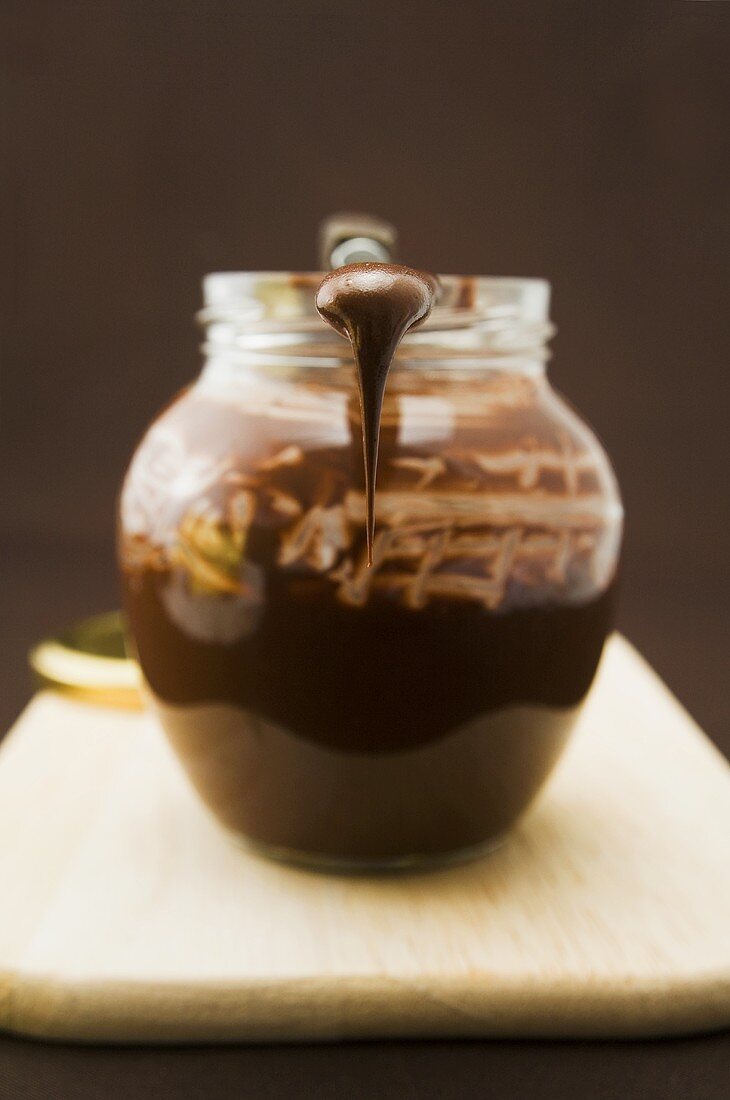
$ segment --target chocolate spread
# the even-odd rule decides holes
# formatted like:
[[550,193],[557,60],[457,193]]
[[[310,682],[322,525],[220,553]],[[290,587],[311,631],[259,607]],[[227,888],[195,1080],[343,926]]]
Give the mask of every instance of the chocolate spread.
[[406,332],[422,323],[430,313],[438,285],[437,277],[401,265],[373,263],[350,264],[334,270],[325,277],[317,292],[316,303],[319,313],[330,326],[350,340],[354,356],[361,411],[366,507],[366,525],[368,565],[372,565],[375,516],[374,500],[382,403],[389,370],[398,345]]

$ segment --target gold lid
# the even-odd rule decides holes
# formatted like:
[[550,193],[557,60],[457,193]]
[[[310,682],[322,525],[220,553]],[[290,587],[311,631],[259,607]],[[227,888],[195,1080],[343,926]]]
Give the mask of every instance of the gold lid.
[[85,619],[75,624],[61,635],[43,640],[30,651],[29,658],[30,664],[40,684],[87,701],[102,705],[140,709],[143,704],[141,689],[141,674],[137,663],[126,655],[123,618],[121,612],[115,611]]

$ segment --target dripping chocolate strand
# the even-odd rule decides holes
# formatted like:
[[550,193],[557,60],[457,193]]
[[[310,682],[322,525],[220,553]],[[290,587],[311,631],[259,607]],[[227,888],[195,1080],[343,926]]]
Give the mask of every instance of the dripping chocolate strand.
[[406,267],[389,264],[363,263],[345,266],[330,272],[321,283],[316,296],[317,309],[325,321],[338,332],[350,340],[354,354],[360,402],[363,446],[368,565],[372,564],[375,518],[375,488],[382,403],[389,370],[398,345],[405,334],[429,316],[439,284],[435,276]]

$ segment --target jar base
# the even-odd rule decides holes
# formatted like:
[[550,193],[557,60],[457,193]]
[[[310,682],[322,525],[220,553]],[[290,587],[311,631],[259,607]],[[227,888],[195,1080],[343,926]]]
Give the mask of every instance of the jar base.
[[438,853],[414,853],[373,858],[332,856],[324,853],[302,851],[282,846],[268,844],[228,830],[229,834],[235,843],[253,855],[303,870],[333,875],[353,876],[390,875],[436,871],[460,864],[476,860],[493,852],[505,843],[508,833],[504,832],[474,845]]

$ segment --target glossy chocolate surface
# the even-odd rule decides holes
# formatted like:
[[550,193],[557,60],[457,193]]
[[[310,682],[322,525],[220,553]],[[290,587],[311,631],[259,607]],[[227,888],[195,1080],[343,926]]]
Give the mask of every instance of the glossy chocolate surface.
[[351,341],[353,352],[360,400],[366,503],[366,523],[368,564],[372,564],[375,517],[375,492],[381,412],[386,383],[394,355],[403,336],[426,319],[430,313],[438,287],[436,276],[396,264],[358,263],[335,269],[324,278],[317,292],[316,302],[319,313],[328,324]]

